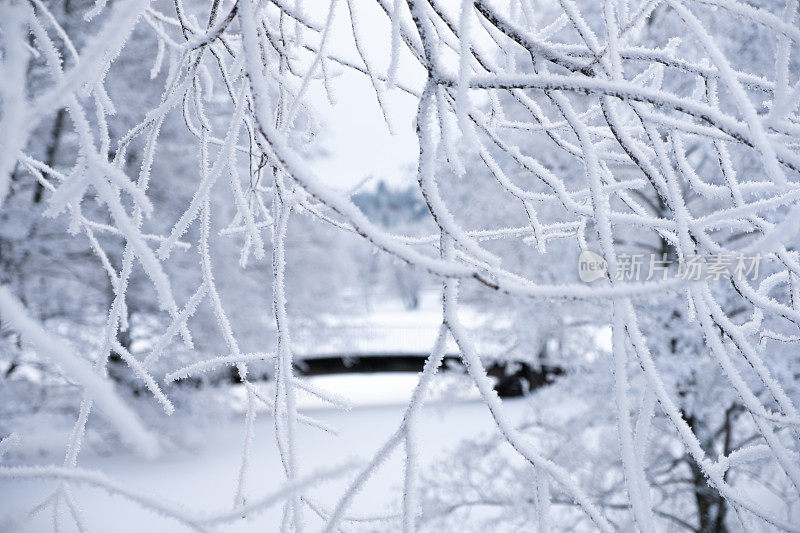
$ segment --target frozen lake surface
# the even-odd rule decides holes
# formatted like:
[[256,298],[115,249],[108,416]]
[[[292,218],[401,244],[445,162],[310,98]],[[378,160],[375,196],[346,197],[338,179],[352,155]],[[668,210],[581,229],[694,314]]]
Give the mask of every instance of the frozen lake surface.
[[[132,489],[157,495],[161,499],[206,512],[220,511],[232,508],[240,464],[244,432],[244,417],[233,412],[202,426],[187,427],[180,446],[151,462],[126,453],[104,456],[87,448],[81,452],[80,468],[98,470]],[[302,474],[355,459],[365,463],[400,424],[404,403],[418,376],[409,374],[370,374],[314,377],[313,384],[350,397],[355,405],[350,412],[327,408],[309,399],[299,402],[304,413],[339,429],[339,435],[334,435],[306,426],[300,426],[297,440]],[[494,424],[486,407],[474,398],[474,391],[464,390],[461,400],[454,402],[431,401],[423,408],[419,421],[421,460],[423,467],[446,455],[461,439],[494,432]],[[90,531],[125,533],[175,533],[191,530],[184,525],[146,510],[118,496],[111,496],[99,489],[75,485],[73,491]],[[255,425],[255,437],[247,494],[253,500],[276,490],[284,479],[274,438],[274,420],[268,413],[259,413]],[[356,514],[380,514],[398,512],[400,507],[403,457],[404,452],[399,447],[352,502],[351,511]],[[9,519],[20,518],[49,495],[58,483],[54,481],[13,481],[0,484],[0,531],[11,528]],[[62,432],[50,427],[41,433],[21,434],[25,450],[43,449],[41,457],[27,457],[26,463],[60,464],[69,426],[66,422]],[[247,532],[280,530],[281,503],[246,519],[223,531]],[[356,471],[343,478],[325,482],[307,492],[330,508]],[[52,527],[52,512],[48,509],[25,524],[23,532],[45,531]],[[513,421],[520,421],[526,400],[505,400],[504,404]],[[368,523],[357,529],[368,531],[396,530],[399,524]],[[308,508],[305,517],[310,530],[318,530],[322,523]],[[65,515],[64,531],[74,531],[72,521]]]

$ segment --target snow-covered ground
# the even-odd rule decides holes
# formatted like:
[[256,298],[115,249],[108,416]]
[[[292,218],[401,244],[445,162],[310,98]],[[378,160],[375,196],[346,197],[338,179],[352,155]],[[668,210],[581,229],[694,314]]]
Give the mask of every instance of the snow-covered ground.
[[[418,307],[414,309],[405,309],[401,300],[393,297],[384,297],[373,302],[368,312],[351,316],[332,314],[322,314],[314,328],[297,328],[293,334],[292,342],[295,358],[300,359],[346,355],[357,355],[361,357],[388,354],[424,354],[429,352],[435,341],[442,318],[440,287],[420,290]],[[508,318],[494,312],[490,317],[465,303],[459,310],[459,316],[465,327],[474,332],[488,331],[509,326]],[[478,337],[475,342],[484,356],[504,351],[505,343],[495,340],[487,343],[483,337]],[[448,337],[445,353],[457,353],[458,349],[453,339]]]
[[[158,495],[160,499],[207,512],[230,508],[233,504],[244,434],[244,419],[239,413],[232,412],[202,426],[187,427],[181,438],[181,446],[152,461],[126,454],[102,455],[87,447],[81,454],[80,468],[99,470],[134,490]],[[339,429],[337,436],[304,426],[299,427],[298,440],[302,471],[307,473],[351,460],[366,462],[392,433],[400,422],[404,403],[416,381],[416,374],[372,374],[315,377],[313,383],[330,391],[349,395],[355,406],[349,411],[330,409],[309,400],[300,401],[304,413]],[[461,439],[494,431],[493,422],[485,406],[474,399],[474,391],[464,389],[461,401],[443,402],[434,398],[424,407],[419,420],[421,460],[424,466],[448,453]],[[159,516],[117,496],[111,496],[99,489],[74,485],[74,492],[90,531],[168,533],[188,531],[186,527],[171,519]],[[252,500],[278,489],[284,479],[275,442],[273,420],[269,414],[260,413],[255,423],[255,439],[247,493]],[[403,459],[401,450],[395,452],[352,503],[351,512],[359,514],[380,514],[399,511]],[[52,481],[11,481],[0,483],[0,531],[18,531],[10,522],[24,516],[58,485]],[[60,454],[67,437],[68,424],[60,432],[48,424],[45,434],[22,434],[25,450],[42,449],[40,457],[26,457],[26,464],[60,464]],[[280,528],[281,508],[280,503],[264,512],[245,518],[225,532],[276,531]],[[324,483],[309,491],[320,503],[332,506],[354,472],[344,478]],[[52,527],[52,513],[49,509],[24,523],[23,532],[45,531]],[[513,420],[520,420],[525,400],[504,401]],[[364,530],[394,530],[398,524],[364,524]],[[305,517],[314,531],[322,522],[308,510]],[[74,531],[71,521],[65,516],[63,531]],[[457,378],[445,375],[439,381],[449,381]]]

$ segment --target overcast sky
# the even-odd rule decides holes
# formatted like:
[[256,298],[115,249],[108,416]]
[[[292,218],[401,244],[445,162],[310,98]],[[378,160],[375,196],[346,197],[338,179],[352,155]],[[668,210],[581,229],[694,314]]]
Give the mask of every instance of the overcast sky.
[[[338,189],[346,189],[354,186],[366,178],[372,177],[375,184],[380,177],[394,184],[409,183],[414,180],[418,147],[413,125],[417,99],[395,88],[386,93],[386,101],[395,134],[390,134],[384,121],[369,79],[364,75],[342,67],[335,70],[341,73],[332,83],[336,105],[331,106],[327,100],[321,83],[315,82],[310,89],[309,95],[325,134],[319,142],[328,155],[310,162],[326,183]],[[369,59],[381,76],[386,73],[390,59],[389,54],[391,29],[386,17],[374,1],[356,0],[359,28]],[[347,2],[341,0],[337,5],[329,50],[360,64],[352,37]],[[416,87],[421,89],[424,72],[406,53],[401,55],[399,76],[405,82],[416,81]]]

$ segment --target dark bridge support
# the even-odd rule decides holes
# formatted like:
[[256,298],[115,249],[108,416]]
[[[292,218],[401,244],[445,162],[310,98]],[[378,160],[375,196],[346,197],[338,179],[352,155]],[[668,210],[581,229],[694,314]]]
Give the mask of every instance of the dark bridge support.
[[[421,372],[427,355],[409,354],[383,354],[372,356],[315,357],[305,359],[295,364],[300,375],[317,375],[349,373],[400,372]],[[552,382],[555,378],[563,373],[562,369],[556,366],[543,365],[536,367],[523,362],[504,362],[498,361],[487,364],[487,373],[496,379],[495,389],[501,397],[518,397]],[[463,371],[463,366],[458,356],[446,356],[442,366],[445,371]]]

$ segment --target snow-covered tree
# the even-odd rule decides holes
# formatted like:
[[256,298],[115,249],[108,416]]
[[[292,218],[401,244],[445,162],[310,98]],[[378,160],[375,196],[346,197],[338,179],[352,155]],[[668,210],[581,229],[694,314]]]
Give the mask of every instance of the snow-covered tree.
[[[405,455],[401,509],[378,518],[408,532],[458,508],[483,505],[513,506],[509,519],[542,530],[577,527],[655,531],[677,524],[695,530],[775,528],[795,532],[799,481],[797,389],[800,261],[796,248],[800,206],[800,80],[798,2],[770,0],[757,7],[734,0],[489,1],[383,0],[317,4],[289,0],[97,1],[93,6],[13,0],[0,5],[0,132],[0,265],[0,319],[17,343],[83,390],[80,407],[62,467],[0,467],[0,479],[48,478],[63,481],[43,506],[66,506],[80,529],[84,527],[70,488],[76,482],[103,487],[203,531],[285,500],[283,528],[299,531],[314,520],[330,532],[358,522],[347,508],[384,459],[397,449]],[[314,289],[315,253],[354,237],[441,284],[441,328],[400,423],[368,464],[308,472],[298,457],[297,426],[316,422],[297,412],[297,390],[346,406],[295,375],[291,338],[297,323],[291,298],[326,296],[337,305],[336,286]],[[127,375],[170,415],[172,382],[232,364],[247,394],[244,447],[233,508],[215,513],[186,511],[76,466],[87,422],[97,408],[125,443],[147,456],[158,453],[159,442],[125,396],[106,377],[111,356],[127,365]],[[335,101],[337,70],[360,74],[391,128],[390,96],[403,95],[417,104],[418,165],[415,177],[432,235],[402,235],[384,218],[368,215],[308,164],[319,129],[309,95],[320,87]],[[523,346],[576,319],[611,331],[609,349],[592,349],[598,364],[555,385],[558,401],[540,403],[555,413],[569,400],[587,411],[552,425],[545,439],[538,424],[514,426],[486,371],[486,362],[459,313],[459,293],[488,312],[509,311],[519,332],[530,322],[539,337],[520,335]],[[427,475],[422,509],[418,415],[451,338],[513,458],[464,447],[452,477]],[[98,287],[102,270],[110,301],[92,340],[64,344],[39,310],[55,297],[46,274]],[[247,489],[257,403],[271,409],[286,486],[279,494],[253,498]],[[351,474],[351,483],[332,507],[314,500],[305,489],[323,478]],[[494,500],[466,493],[484,466],[514,491]],[[382,55],[368,50],[361,15],[376,4],[386,30]],[[139,354],[119,338],[145,308],[152,342]],[[296,252],[297,225],[312,222],[336,237]],[[203,311],[211,317],[221,356],[199,359],[210,329],[191,327]],[[331,46],[337,18],[342,16],[357,58],[341,57]],[[670,266],[655,276],[639,276],[632,255],[644,251]],[[271,363],[275,397],[263,396],[249,369]],[[600,280],[577,280],[578,254],[606,267]],[[756,485],[780,487],[784,505],[761,506]],[[272,345],[241,332],[236,310],[251,317],[243,327],[268,332]],[[587,366],[566,338],[559,349],[568,366]],[[35,294],[25,282],[29,267],[45,292]],[[57,260],[43,260],[42,251],[55,248]],[[296,293],[299,277],[310,290]],[[151,71],[140,62],[150,53]]]

